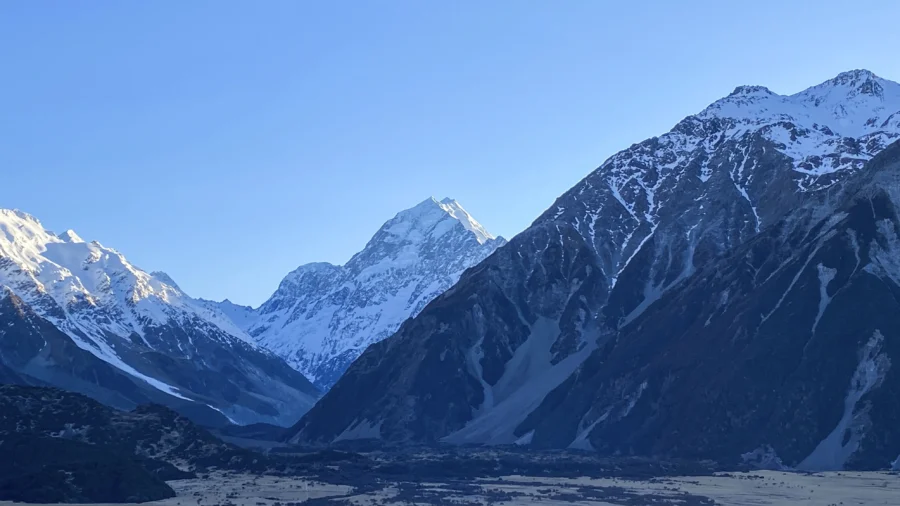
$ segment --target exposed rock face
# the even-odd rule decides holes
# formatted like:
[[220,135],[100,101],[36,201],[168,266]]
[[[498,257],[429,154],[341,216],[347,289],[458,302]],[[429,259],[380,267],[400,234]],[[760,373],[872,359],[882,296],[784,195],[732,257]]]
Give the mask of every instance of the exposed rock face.
[[808,470],[888,468],[900,452],[900,435],[895,427],[900,414],[893,400],[900,391],[900,377],[893,366],[900,355],[897,339],[900,334],[900,263],[900,145],[893,145],[846,185],[824,218],[821,208],[800,209],[668,293],[617,336],[615,343],[597,352],[516,429],[519,434],[531,433],[531,445],[557,447],[570,445],[604,452],[712,458],[722,461],[752,460],[768,452],[785,466]]
[[151,275],[129,263],[121,253],[95,242],[85,243],[72,230],[58,236],[46,231],[37,219],[19,211],[0,210],[0,371],[0,377],[9,382],[53,385],[89,395],[124,410],[151,401],[171,406],[209,425],[264,422],[290,425],[315,402],[319,392],[306,379],[274,355],[260,348],[225,315],[188,297],[163,273]]
[[[889,260],[891,197],[873,197],[883,210],[868,219],[850,189],[870,188],[876,174],[891,174],[893,150],[868,169],[866,163],[900,135],[900,86],[865,71],[852,71],[795,95],[783,97],[760,87],[742,87],[659,138],[650,139],[617,154],[554,203],[532,226],[476,267],[389,339],[370,348],[294,430],[293,440],[326,442],[344,438],[377,437],[394,441],[444,441],[464,443],[514,443],[550,447],[580,447],[612,452],[690,454],[734,458],[769,444],[786,464],[816,467],[826,459],[812,450],[839,422],[859,427],[866,396],[889,390],[890,316],[848,329],[830,316],[864,303],[872,283],[885,283],[870,250]],[[842,465],[864,466],[865,429],[841,438]],[[704,423],[726,383],[734,392],[718,428],[703,432]],[[811,350],[804,374],[786,363],[798,363],[810,333],[824,347]],[[817,401],[805,401],[803,419],[788,416],[802,394],[823,391]],[[777,438],[767,414],[780,409],[789,428]],[[843,372],[819,383],[818,374],[832,367],[840,359]],[[801,303],[812,314],[812,321],[788,318]],[[843,336],[841,357],[829,357],[829,341]],[[738,437],[738,428],[756,423],[760,431]],[[753,382],[755,368],[769,376],[742,389],[737,386]],[[847,271],[847,254],[851,260],[859,253],[858,269]],[[807,431],[804,437],[782,444],[797,431]],[[889,304],[886,291],[876,304]]]
[[369,346],[393,334],[406,319],[419,313],[425,305],[456,282],[465,269],[477,264],[506,241],[491,235],[453,199],[438,201],[431,198],[410,209],[401,212],[384,224],[363,249],[342,266],[323,263],[305,264],[286,276],[270,299],[256,309],[234,305],[229,302],[211,303],[254,337],[259,344],[279,355],[323,390],[330,388],[351,363]]

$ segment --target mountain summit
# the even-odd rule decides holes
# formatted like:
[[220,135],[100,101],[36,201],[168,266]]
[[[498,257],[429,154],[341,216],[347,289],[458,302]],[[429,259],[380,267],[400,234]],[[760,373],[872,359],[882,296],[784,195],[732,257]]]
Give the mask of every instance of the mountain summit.
[[455,200],[429,198],[389,220],[378,230],[363,249],[342,266],[325,263],[314,263],[301,266],[285,277],[272,297],[255,310],[225,302],[211,304],[228,315],[261,345],[277,354],[323,389],[328,389],[363,350],[395,332],[405,320],[419,313],[431,300],[454,284],[463,271],[479,262],[505,243],[505,239],[493,236]]

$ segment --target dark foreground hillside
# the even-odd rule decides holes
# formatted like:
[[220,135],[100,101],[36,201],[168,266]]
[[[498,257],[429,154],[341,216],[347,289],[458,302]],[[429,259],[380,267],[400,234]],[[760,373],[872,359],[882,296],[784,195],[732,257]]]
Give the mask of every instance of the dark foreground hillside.
[[58,437],[39,437],[27,435],[6,435],[0,443],[0,499],[21,502],[55,503],[120,502],[144,502],[174,497],[175,493],[162,478],[149,470],[159,466],[147,465],[135,456],[120,453],[109,447],[93,445]]
[[224,443],[184,417],[167,408],[154,405],[141,406],[130,412],[116,411],[85,396],[50,388],[0,384],[0,500],[31,502],[141,502],[172,497],[174,493],[164,480],[195,477],[194,471],[221,469],[240,471],[265,471],[269,461],[264,456]]

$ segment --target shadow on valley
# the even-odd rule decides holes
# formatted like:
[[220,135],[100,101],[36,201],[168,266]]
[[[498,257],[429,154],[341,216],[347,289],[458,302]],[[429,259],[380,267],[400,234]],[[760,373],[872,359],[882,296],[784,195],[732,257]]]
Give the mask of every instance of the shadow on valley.
[[[285,445],[258,452],[226,442],[167,408],[153,405],[141,406],[130,412],[117,411],[84,396],[51,388],[0,385],[0,487],[0,500],[51,503],[143,502],[174,497],[174,493],[166,481],[206,476],[212,472],[224,472],[303,477],[311,481],[350,486],[355,494],[380,490],[390,483],[399,486],[401,496],[410,500],[430,502],[436,492],[415,484],[437,481],[462,494],[473,480],[502,480],[509,476],[650,478],[671,475],[707,475],[716,470],[714,464],[630,458],[609,459],[582,452],[535,452],[516,448],[416,447],[382,447],[375,441],[360,441],[333,448],[309,448]],[[247,429],[247,436],[267,436],[269,430],[259,427]]]

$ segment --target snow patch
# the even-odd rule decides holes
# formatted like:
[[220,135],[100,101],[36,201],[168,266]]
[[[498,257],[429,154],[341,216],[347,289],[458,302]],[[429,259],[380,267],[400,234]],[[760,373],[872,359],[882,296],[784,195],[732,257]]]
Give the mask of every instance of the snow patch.
[[486,390],[486,397],[491,399],[490,409],[479,409],[474,418],[464,428],[445,437],[441,441],[457,444],[479,443],[484,444],[511,444],[517,440],[514,431],[531,412],[538,407],[547,394],[567,379],[597,346],[593,330],[582,331],[589,336],[583,340],[585,344],[581,349],[555,364],[551,364],[552,356],[551,348],[559,336],[558,321],[540,317],[535,323],[527,340],[515,350],[513,356],[506,364],[503,375],[493,388],[477,376]]
[[586,451],[593,451],[595,450],[589,439],[590,434],[597,425],[608,419],[612,411],[612,408],[608,408],[600,417],[585,426],[585,419],[581,420],[576,436],[567,448]]
[[880,331],[876,330],[860,352],[860,361],[851,379],[850,386],[844,402],[844,413],[834,430],[796,467],[801,470],[814,471],[841,470],[849,459],[858,448],[864,435],[865,425],[865,413],[855,410],[862,397],[881,384],[891,364],[887,355],[882,353],[884,337]]
[[367,420],[363,420],[350,426],[334,439],[333,442],[348,440],[373,439],[381,439],[381,427],[383,422],[374,423]]
[[648,385],[648,381],[643,381],[636,392],[629,397],[628,402],[625,408],[619,418],[624,418],[628,416],[641,397],[643,393],[646,389]]
[[820,287],[820,299],[818,311],[812,327],[812,332],[815,333],[820,320],[832,298],[828,293],[827,286],[834,279],[837,272],[837,269],[826,267],[821,263],[817,265],[818,276]]
[[530,445],[532,441],[535,432],[536,431],[532,430],[527,433],[515,441],[514,444],[521,446]]
[[763,315],[760,324],[761,325],[767,321],[781,306],[784,301],[799,279],[806,269],[809,263],[822,246],[823,243],[820,241],[812,252],[808,255],[800,269],[796,273],[791,282],[774,307],[767,314]]
[[763,470],[787,471],[789,468],[783,464],[781,459],[770,445],[765,445],[750,452],[742,454],[741,458],[744,463],[756,469]]

